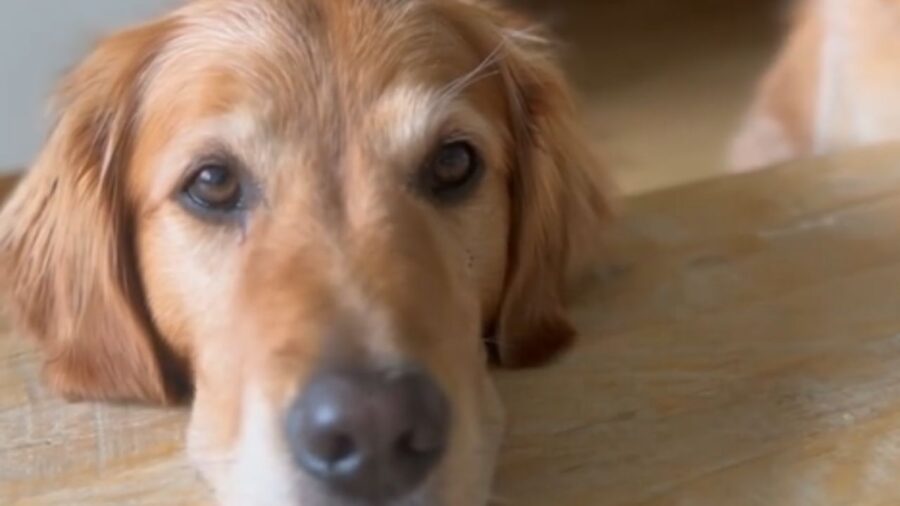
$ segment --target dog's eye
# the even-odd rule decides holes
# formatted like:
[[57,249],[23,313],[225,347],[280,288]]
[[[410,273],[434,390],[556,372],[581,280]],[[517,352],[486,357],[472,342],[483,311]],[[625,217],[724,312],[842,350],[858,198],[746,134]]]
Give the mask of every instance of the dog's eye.
[[482,173],[483,165],[477,150],[469,143],[464,141],[456,141],[442,145],[429,160],[424,169],[423,177],[425,190],[433,197],[443,202],[453,202],[465,197],[476,185]]
[[225,164],[209,164],[201,167],[187,184],[184,193],[191,203],[206,210],[224,212],[233,211],[239,206],[242,196],[242,187],[239,175]]

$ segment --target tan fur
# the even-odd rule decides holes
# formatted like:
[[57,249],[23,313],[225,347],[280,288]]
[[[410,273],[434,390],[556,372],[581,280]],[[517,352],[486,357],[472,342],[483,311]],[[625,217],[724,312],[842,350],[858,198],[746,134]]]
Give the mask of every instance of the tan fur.
[[790,31],[781,51],[760,84],[755,101],[741,131],[736,138],[731,156],[731,166],[737,170],[749,170],[806,156],[827,154],[853,147],[900,139],[900,47],[900,2],[893,0],[806,0],[799,3],[792,21]]
[[[502,418],[487,372],[482,338],[488,338],[503,365],[541,364],[571,343],[573,332],[562,306],[564,283],[595,242],[608,213],[609,188],[576,120],[568,87],[544,36],[507,11],[486,3],[457,0],[197,0],[163,19],[107,39],[66,81],[59,102],[59,120],[41,156],[0,217],[3,266],[17,322],[43,346],[50,386],[77,398],[175,402],[184,396],[187,382],[194,390],[190,443],[192,456],[216,489],[222,504],[323,504],[328,495],[290,467],[278,421],[311,372],[337,362],[382,366],[411,363],[424,367],[448,393],[454,414],[451,450],[414,504],[478,505],[486,501]],[[261,200],[239,225],[212,224],[190,215],[175,198],[197,159],[224,150],[252,174]],[[409,177],[442,138],[463,133],[482,151],[488,172],[474,197],[458,206],[438,207],[409,188]]]
[[151,58],[163,25],[155,25],[110,39],[65,81],[57,99],[60,112],[54,131],[30,174],[13,195],[0,218],[4,269],[11,291],[12,310],[22,329],[42,343],[47,358],[45,375],[51,387],[72,398],[111,398],[134,397],[160,402],[172,400],[179,392],[163,383],[164,368],[158,361],[165,354],[148,322],[133,258],[132,215],[126,208],[122,188],[124,174],[119,169],[129,142],[130,118],[135,112],[137,98],[131,80],[140,73],[142,64]]

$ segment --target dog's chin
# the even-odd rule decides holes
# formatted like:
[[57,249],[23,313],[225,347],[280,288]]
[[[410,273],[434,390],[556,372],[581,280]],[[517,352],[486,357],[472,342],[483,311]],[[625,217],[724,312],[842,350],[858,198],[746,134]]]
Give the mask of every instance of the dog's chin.
[[[363,501],[345,497],[337,493],[331,492],[306,477],[298,477],[291,484],[273,485],[270,480],[256,480],[257,477],[246,477],[240,481],[228,483],[217,479],[205,472],[207,480],[213,483],[216,490],[217,502],[220,506],[464,506],[484,506],[488,504],[490,486],[485,485],[476,490],[456,490],[444,495],[437,487],[427,484],[421,487],[416,491],[403,497],[378,501]],[[262,481],[268,482],[274,488],[268,488]]]
[[491,488],[493,463],[478,463],[485,468],[474,480],[461,479],[457,484],[448,479],[448,486],[440,486],[438,476],[434,476],[412,493],[402,497],[377,501],[364,501],[348,498],[330,490],[301,472],[288,471],[289,467],[247,470],[245,465],[235,462],[217,464],[208,460],[203,465],[195,458],[195,465],[200,465],[201,471],[207,481],[214,489],[218,505],[223,506],[484,506],[488,504]]
[[[343,497],[338,494],[331,494],[322,491],[302,494],[298,501],[288,504],[300,506],[446,506],[445,502],[436,497],[435,491],[424,488],[421,490],[411,494],[404,498],[400,498],[376,502],[355,500]],[[476,506],[483,506],[483,503],[476,503]]]

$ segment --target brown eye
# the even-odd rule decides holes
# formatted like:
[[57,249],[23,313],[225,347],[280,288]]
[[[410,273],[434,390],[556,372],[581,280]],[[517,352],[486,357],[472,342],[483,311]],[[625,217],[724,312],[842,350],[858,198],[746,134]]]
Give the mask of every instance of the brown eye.
[[425,190],[438,200],[446,202],[454,202],[467,196],[476,186],[482,173],[483,165],[478,153],[472,145],[464,141],[457,141],[442,145],[426,165],[423,175]]
[[237,210],[242,198],[242,187],[240,179],[237,173],[226,165],[210,164],[202,167],[190,181],[184,191],[190,202],[195,205],[210,211],[227,212]]

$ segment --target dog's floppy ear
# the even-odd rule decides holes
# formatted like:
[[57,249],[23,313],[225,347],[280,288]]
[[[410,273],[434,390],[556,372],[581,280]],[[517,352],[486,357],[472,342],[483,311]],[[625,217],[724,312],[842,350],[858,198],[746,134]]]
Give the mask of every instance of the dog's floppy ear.
[[515,144],[513,165],[509,182],[512,206],[509,260],[505,293],[494,327],[495,353],[501,365],[513,367],[537,365],[547,361],[571,344],[575,332],[565,313],[564,289],[568,279],[586,264],[603,228],[603,221],[611,215],[611,186],[605,178],[605,169],[594,152],[578,119],[571,90],[548,37],[536,30],[527,20],[482,2],[474,2],[471,6],[485,10],[479,17],[492,25],[487,50],[492,52],[506,89]]
[[178,375],[167,369],[173,362],[156,336],[143,300],[133,247],[132,218],[123,187],[132,128],[137,114],[141,81],[169,29],[163,21],[122,33],[103,42],[93,54],[66,78],[57,97],[55,125],[37,161],[11,197],[0,217],[0,262],[10,309],[18,328],[37,340],[43,353],[45,377],[52,389],[70,398],[172,402],[183,390],[170,380]]

